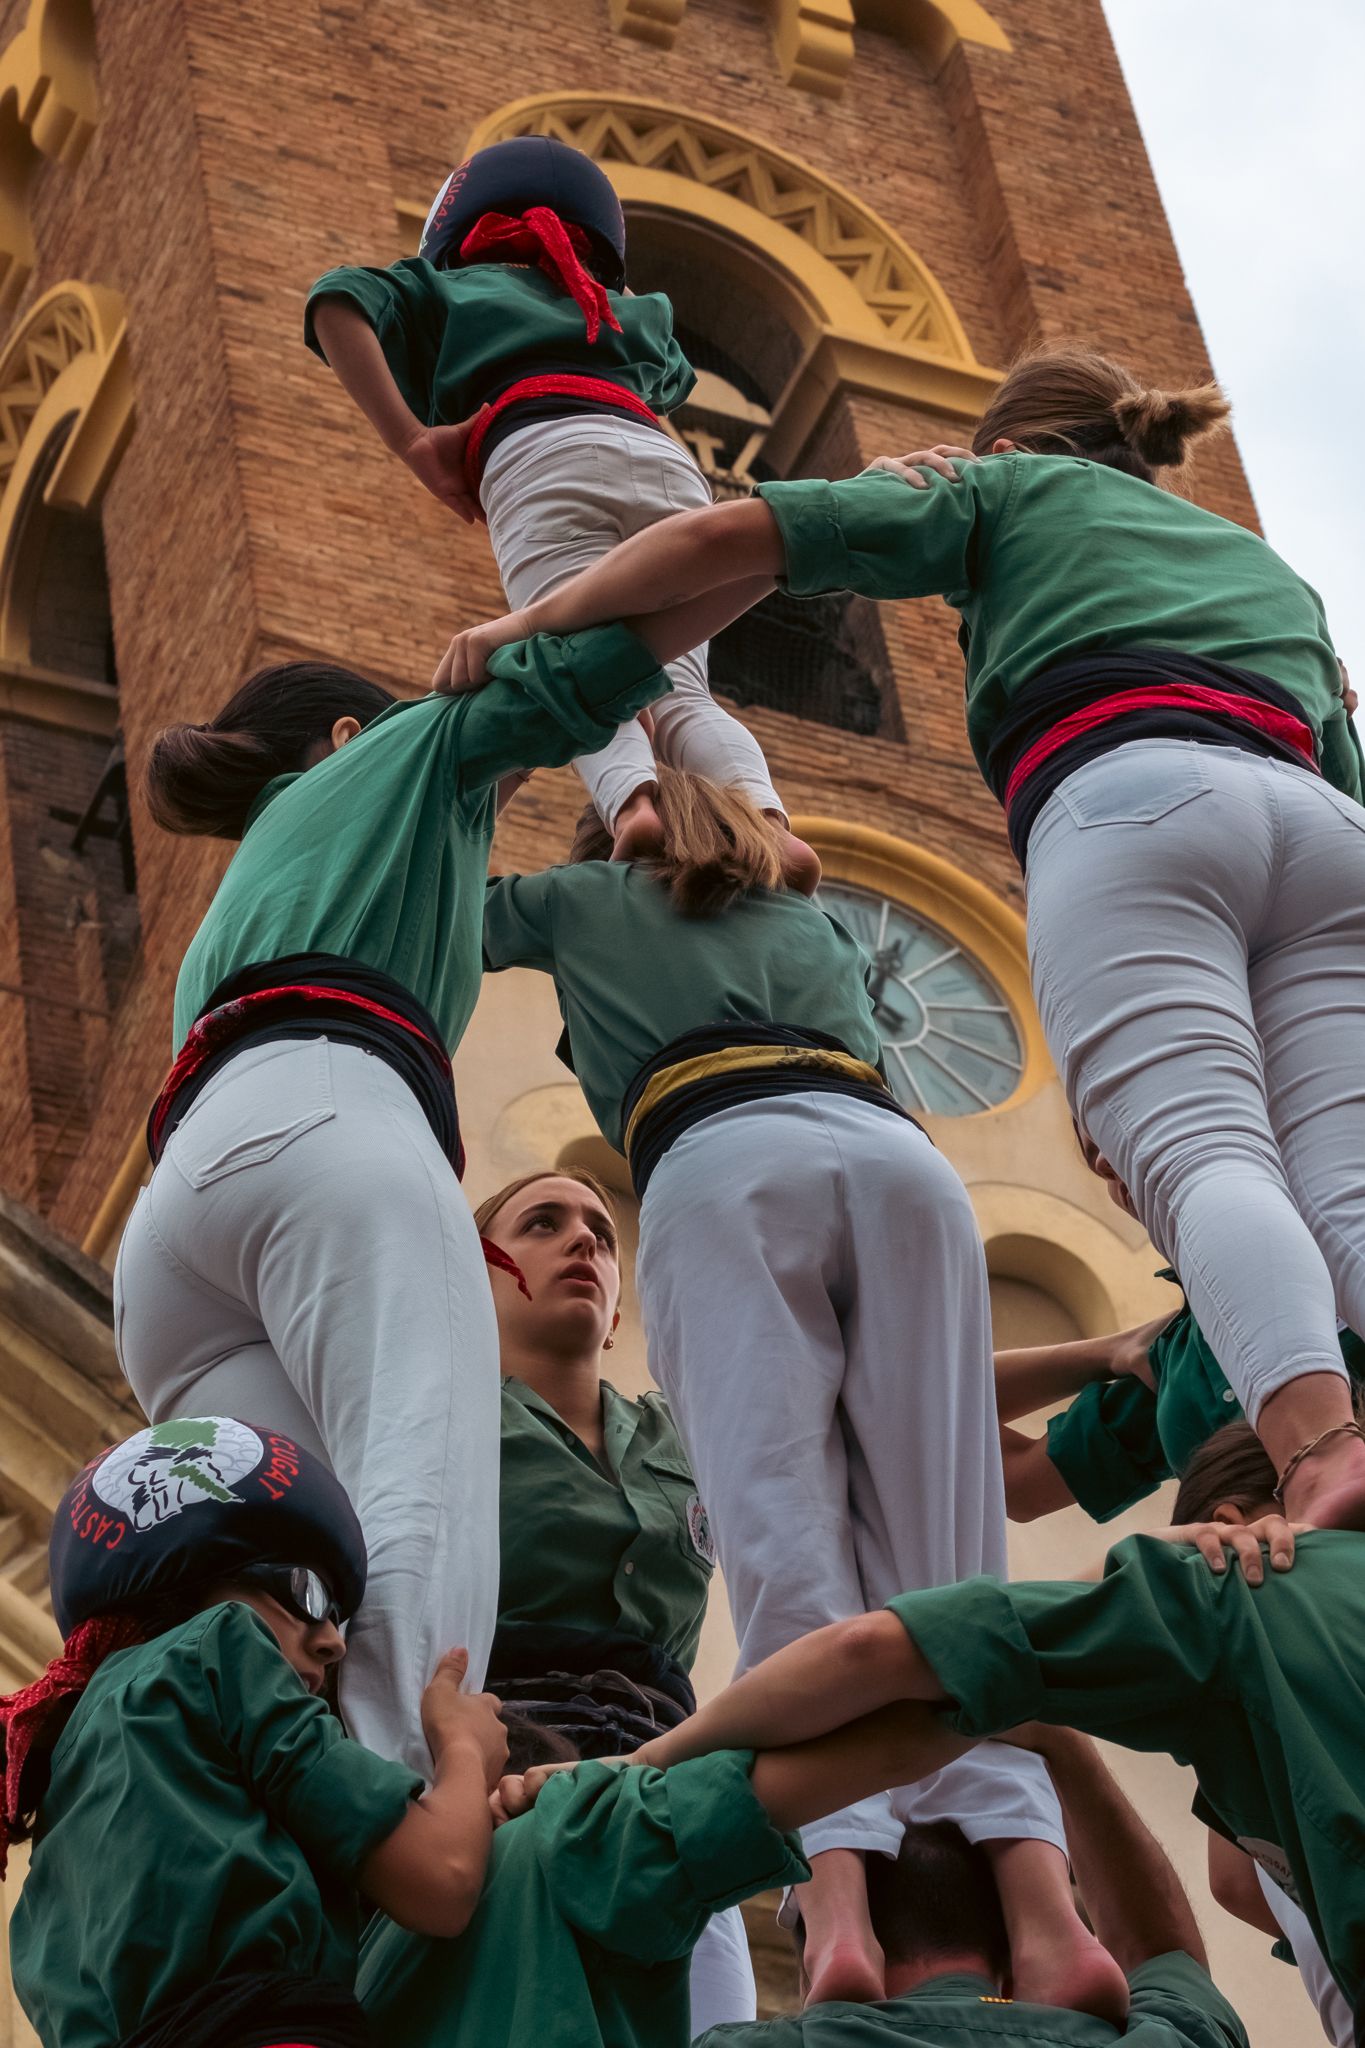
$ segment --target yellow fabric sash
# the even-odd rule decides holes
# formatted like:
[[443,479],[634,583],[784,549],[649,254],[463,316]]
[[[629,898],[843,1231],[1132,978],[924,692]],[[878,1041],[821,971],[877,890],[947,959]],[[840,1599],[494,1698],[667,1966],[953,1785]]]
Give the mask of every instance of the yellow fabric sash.
[[632,1111],[624,1133],[624,1147],[628,1158],[641,1123],[672,1094],[695,1083],[721,1074],[791,1068],[830,1073],[885,1091],[887,1086],[875,1067],[847,1053],[816,1047],[790,1046],[752,1046],[727,1048],[682,1061],[661,1070],[650,1079]]

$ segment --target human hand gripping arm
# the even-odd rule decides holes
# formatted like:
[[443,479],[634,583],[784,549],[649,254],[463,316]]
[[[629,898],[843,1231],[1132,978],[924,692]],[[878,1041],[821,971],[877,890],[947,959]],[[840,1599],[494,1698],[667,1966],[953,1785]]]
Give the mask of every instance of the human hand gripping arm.
[[455,636],[435,672],[433,688],[458,691],[480,687],[487,677],[487,659],[497,647],[541,633],[564,634],[609,620],[623,620],[664,664],[715,635],[773,589],[785,563],[776,523],[760,499],[752,499],[674,515],[630,538],[599,561],[526,608]]
[[1127,1332],[1045,1346],[995,1351],[994,1365],[998,1419],[1005,1424],[1053,1403],[1074,1396],[1090,1383],[1131,1373],[1152,1385],[1150,1366],[1145,1364],[1148,1348],[1173,1317],[1169,1313]]
[[479,414],[457,424],[428,427],[417,419],[402,396],[375,332],[357,305],[342,296],[322,296],[313,311],[313,331],[328,364],[388,449],[406,464],[426,489],[466,524],[481,518],[478,502],[466,481],[464,465],[465,445]]
[[507,1754],[506,1734],[494,1696],[465,1694],[459,1690],[469,1665],[466,1650],[447,1651],[422,1697],[422,1721],[435,1766],[434,1783],[359,1867],[360,1888],[389,1918],[414,1932],[448,1939],[465,1931],[482,1890],[493,1830],[490,1795],[496,1788]]

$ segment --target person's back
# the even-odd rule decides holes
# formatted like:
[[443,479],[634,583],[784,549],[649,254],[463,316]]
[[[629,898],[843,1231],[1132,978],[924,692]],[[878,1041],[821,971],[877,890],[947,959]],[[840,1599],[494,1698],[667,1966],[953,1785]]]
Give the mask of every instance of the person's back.
[[554,974],[578,1078],[604,1136],[620,1145],[622,1097],[641,1067],[673,1040],[692,1030],[714,1025],[779,1023],[836,1037],[857,1058],[875,1065],[881,1050],[865,988],[866,959],[851,934],[802,895],[785,889],[750,889],[712,917],[683,916],[650,865],[594,861],[492,882],[485,913],[485,963],[492,969],[525,964]]
[[[216,1978],[286,1972],[350,1989],[361,1927],[353,1874],[370,1849],[401,1820],[421,1781],[345,1742],[345,1774],[327,1762],[343,1731],[318,1708],[305,1717],[302,1687],[260,1620],[244,1605],[225,1601],[146,1643],[118,1652],[97,1669],[56,1746],[27,1878],[10,1920],[11,1961],[16,1990],[45,2040],[65,2048],[104,2048]],[[372,1782],[368,1809],[359,1791],[366,1773]]]

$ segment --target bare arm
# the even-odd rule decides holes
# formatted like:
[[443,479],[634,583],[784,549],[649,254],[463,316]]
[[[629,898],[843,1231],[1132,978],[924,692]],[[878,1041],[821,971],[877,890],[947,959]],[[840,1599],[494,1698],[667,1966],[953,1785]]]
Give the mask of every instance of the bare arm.
[[1049,1457],[1046,1437],[1031,1438],[1020,1431],[1001,1425],[1000,1434],[1007,1512],[1010,1520],[1028,1522],[1074,1504],[1074,1496],[1064,1477]]
[[994,1362],[998,1419],[1004,1424],[1079,1393],[1087,1384],[1115,1377],[1114,1349],[1123,1340],[1118,1336],[1103,1336],[1044,1346],[995,1351]]
[[740,1678],[677,1727],[643,1746],[635,1760],[662,1767],[721,1749],[775,1749],[812,1740],[900,1701],[941,1701],[944,1693],[934,1673],[893,1613],[882,1611],[829,1625],[786,1646]]
[[327,362],[386,447],[403,461],[432,494],[468,524],[478,516],[478,503],[464,476],[464,447],[476,416],[457,424],[429,428],[414,415],[398,388],[377,336],[358,307],[342,296],[320,298],[313,313],[313,331]]
[[1061,1728],[1030,1730],[1050,1770],[1063,1808],[1068,1845],[1078,1887],[1096,1934],[1126,1973],[1159,1955],[1184,1952],[1206,1969],[1207,1957],[1193,1910],[1170,1860],[1117,1783],[1090,1738]]
[[423,1722],[435,1764],[434,1784],[360,1866],[360,1889],[392,1920],[414,1932],[448,1939],[463,1932],[473,1914],[482,1889],[492,1837],[490,1798],[506,1760],[507,1744],[497,1700],[490,1695],[465,1695],[458,1690],[468,1663],[466,1652],[448,1652],[422,1699]]
[[752,1774],[753,1788],[777,1828],[787,1832],[891,1786],[910,1783],[958,1759],[975,1746],[974,1739],[957,1735],[942,1723],[934,1709],[924,1705],[902,1703],[889,1706],[820,1738],[758,1754]]
[[1208,1873],[1210,1890],[1216,1902],[1232,1915],[1277,1940],[1282,1931],[1271,1910],[1257,1876],[1253,1859],[1237,1845],[1213,1830],[1208,1831]]

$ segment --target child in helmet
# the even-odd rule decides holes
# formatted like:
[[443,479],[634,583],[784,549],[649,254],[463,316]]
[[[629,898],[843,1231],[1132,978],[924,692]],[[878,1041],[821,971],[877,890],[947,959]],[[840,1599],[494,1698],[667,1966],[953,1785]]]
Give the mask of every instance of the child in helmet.
[[[672,332],[672,307],[660,292],[636,297],[625,289],[625,226],[618,198],[605,174],[584,154],[550,137],[528,136],[496,143],[463,162],[444,183],[426,221],[418,256],[382,269],[331,269],[312,287],[304,338],[331,366],[388,446],[435,496],[467,521],[484,514],[510,605],[527,604],[609,551],[619,540],[675,512],[710,504],[710,491],[690,455],[662,429],[661,417],[686,399],[696,379]],[[673,693],[653,709],[654,739],[661,759],[742,791],[761,809],[786,819],[756,739],[710,697],[705,644],[668,665]],[[634,719],[604,748],[575,762],[622,860],[656,850],[662,834],[654,806],[654,752],[643,725]],[[813,889],[820,870],[812,850],[793,838],[788,845],[790,880]]]
[[421,1713],[436,1767],[433,1786],[349,1740],[319,1695],[345,1648],[339,1630],[363,1594],[367,1561],[360,1527],[342,1487],[320,1462],[278,1433],[222,1416],[173,1419],[143,1430],[92,1461],[67,1488],[52,1525],[49,1581],[65,1649],[34,1684],[0,1702],[0,1873],[8,1843],[33,1835],[30,1869],[9,1926],[14,1987],[45,2048],[239,2048],[286,2039],[300,2048],[359,2048],[372,2037],[353,1992],[362,1892],[400,1925],[435,1935],[460,1932],[479,1899],[491,1837],[489,1799],[507,1752],[496,1700],[460,1694],[465,1653],[448,1652],[424,1694]]

